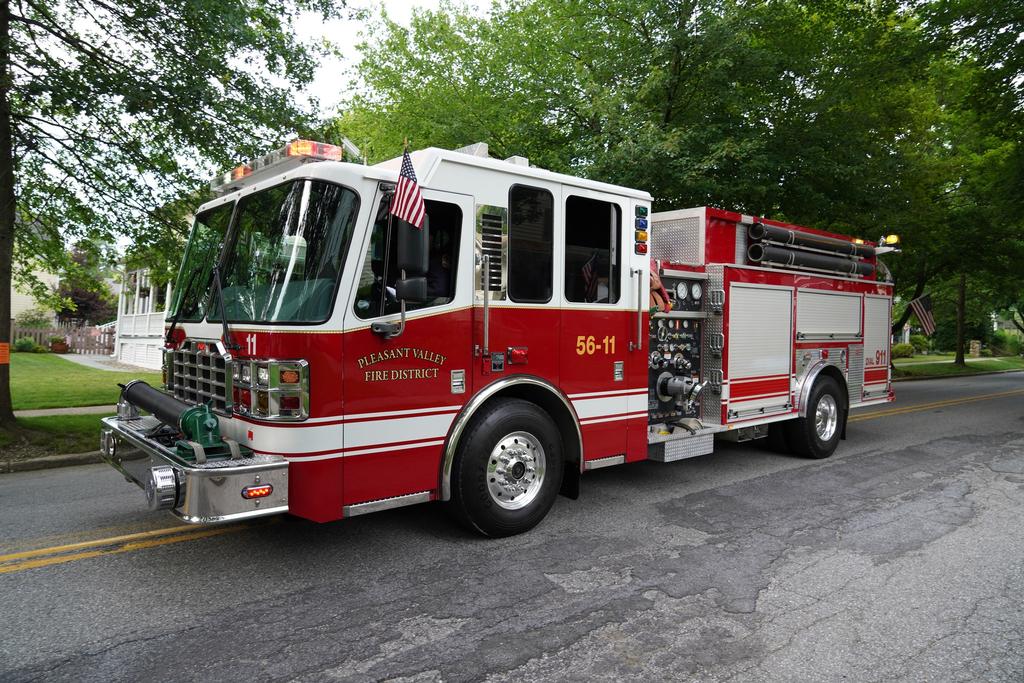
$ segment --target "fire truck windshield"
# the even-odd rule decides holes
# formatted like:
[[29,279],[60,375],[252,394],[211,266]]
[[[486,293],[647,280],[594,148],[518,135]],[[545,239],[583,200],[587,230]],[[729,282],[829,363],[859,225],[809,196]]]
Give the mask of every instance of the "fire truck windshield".
[[204,317],[212,269],[219,254],[219,247],[223,243],[232,215],[233,203],[221,205],[200,213],[196,217],[185,253],[184,259],[175,284],[173,297],[168,315],[169,321],[176,318],[180,321],[199,321]]
[[[312,324],[325,322],[331,313],[340,275],[359,209],[359,196],[350,189],[322,181],[297,180],[269,188],[239,199],[228,235],[226,254],[223,261],[223,298],[229,322]],[[207,314],[208,320],[219,321],[221,315],[217,301],[213,299]]]

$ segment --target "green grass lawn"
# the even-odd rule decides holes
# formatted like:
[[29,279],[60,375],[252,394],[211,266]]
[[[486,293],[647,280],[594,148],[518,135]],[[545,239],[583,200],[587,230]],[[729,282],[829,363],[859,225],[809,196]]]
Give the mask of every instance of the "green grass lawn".
[[1000,357],[968,362],[966,368],[960,367],[952,363],[922,363],[896,364],[895,377],[951,376],[968,375],[983,372],[1010,370],[1024,370],[1024,358],[1018,357]]
[[13,434],[0,429],[0,459],[20,460],[51,455],[88,452],[99,450],[100,418],[107,415],[91,414],[89,415],[67,415],[19,418],[18,422],[20,429]]
[[135,379],[142,379],[157,387],[162,384],[161,374],[144,371],[132,372],[119,372],[91,369],[53,354],[11,353],[11,390],[14,410],[87,406],[113,404],[117,402],[120,391],[117,385]]

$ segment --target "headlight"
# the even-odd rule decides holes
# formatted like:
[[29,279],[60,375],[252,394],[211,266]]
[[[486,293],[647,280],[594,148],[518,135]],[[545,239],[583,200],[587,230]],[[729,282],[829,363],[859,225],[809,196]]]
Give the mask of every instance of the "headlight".
[[309,377],[308,364],[305,360],[275,361],[261,361],[239,360],[234,362],[231,375],[236,378],[233,389],[234,410],[237,414],[248,415],[268,420],[299,421],[306,419],[309,413]]

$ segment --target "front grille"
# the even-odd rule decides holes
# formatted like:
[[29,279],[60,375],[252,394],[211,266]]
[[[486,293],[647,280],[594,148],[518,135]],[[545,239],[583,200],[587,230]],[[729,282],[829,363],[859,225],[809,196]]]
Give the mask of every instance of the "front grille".
[[213,410],[228,415],[231,405],[231,376],[226,359],[218,352],[216,341],[187,339],[183,342],[180,347],[171,353],[171,361],[168,365],[167,386],[175,397],[190,404],[210,403]]

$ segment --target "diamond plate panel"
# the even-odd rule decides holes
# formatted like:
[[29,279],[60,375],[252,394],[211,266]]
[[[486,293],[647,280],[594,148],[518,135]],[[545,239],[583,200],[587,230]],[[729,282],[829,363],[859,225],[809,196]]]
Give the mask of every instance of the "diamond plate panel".
[[[705,322],[702,340],[702,381],[710,381],[715,374],[720,377],[722,370],[722,351],[714,348],[718,337],[724,334],[724,316],[710,312],[709,303],[710,296],[704,296],[705,309],[709,314]],[[702,412],[701,419],[706,424],[721,424],[721,413],[722,393],[715,393],[715,388],[709,385],[702,394],[701,404]],[[708,276],[707,289],[724,289],[724,267],[719,265],[710,265],[706,270]]]
[[700,265],[703,236],[700,229],[700,219],[695,216],[665,220],[652,220],[651,249],[651,258],[685,264]]
[[736,224],[735,252],[734,261],[737,265],[745,265],[747,261],[748,235],[747,233],[748,225],[742,222]]
[[664,462],[670,462],[708,454],[714,451],[714,434],[705,434],[707,435],[689,436],[657,445],[649,450],[649,459]]

